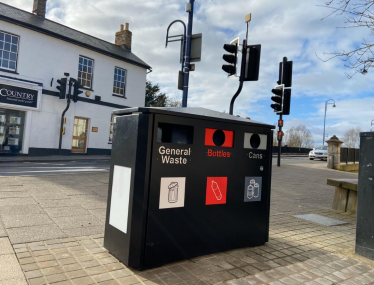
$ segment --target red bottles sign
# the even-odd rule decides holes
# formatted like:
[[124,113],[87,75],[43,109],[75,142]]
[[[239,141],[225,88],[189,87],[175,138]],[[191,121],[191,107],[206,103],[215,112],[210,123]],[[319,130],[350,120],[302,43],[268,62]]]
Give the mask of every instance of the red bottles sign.
[[232,131],[226,130],[214,129],[206,128],[205,135],[205,146],[212,146],[227,147],[232,148],[233,146],[233,142],[234,132]]
[[206,205],[221,204],[226,204],[227,184],[227,177],[208,177],[207,179],[206,194]]

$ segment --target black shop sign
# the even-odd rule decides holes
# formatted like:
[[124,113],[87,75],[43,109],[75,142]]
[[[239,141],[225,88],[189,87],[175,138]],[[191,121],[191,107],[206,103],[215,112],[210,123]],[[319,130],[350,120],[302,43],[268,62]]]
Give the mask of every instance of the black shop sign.
[[37,108],[38,95],[38,91],[36,90],[18,87],[10,85],[0,84],[0,103],[29,107],[33,108]]

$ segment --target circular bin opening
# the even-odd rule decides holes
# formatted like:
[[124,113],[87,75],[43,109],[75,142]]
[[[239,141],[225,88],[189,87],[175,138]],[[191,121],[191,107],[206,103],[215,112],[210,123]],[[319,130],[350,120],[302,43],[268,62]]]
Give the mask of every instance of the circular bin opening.
[[217,146],[222,146],[224,144],[225,140],[225,133],[221,130],[216,130],[213,135],[213,143]]
[[250,139],[250,144],[253,149],[257,149],[260,146],[261,142],[260,136],[257,134],[253,134]]

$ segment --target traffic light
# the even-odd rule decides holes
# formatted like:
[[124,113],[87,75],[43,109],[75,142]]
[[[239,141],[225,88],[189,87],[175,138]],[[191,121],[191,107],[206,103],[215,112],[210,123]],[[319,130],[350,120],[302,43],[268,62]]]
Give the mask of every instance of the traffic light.
[[245,56],[245,65],[244,76],[243,81],[258,81],[259,73],[260,62],[261,50],[261,45],[248,45],[245,49],[243,56]]
[[283,120],[278,120],[278,127],[282,128],[283,126]]
[[56,87],[59,91],[59,99],[65,99],[66,97],[67,78],[60,78],[62,79],[58,79],[57,82],[59,85]]
[[271,99],[273,102],[274,100],[274,104],[271,104],[271,108],[273,108],[275,113],[280,114],[282,114],[283,110],[283,101],[284,85],[279,85],[272,89],[272,93],[276,96],[272,96]]
[[282,131],[278,131],[278,141],[282,141],[282,136],[283,138],[284,134]]
[[282,114],[284,115],[288,115],[290,114],[290,110],[291,94],[291,89],[284,89],[283,96],[283,103]]
[[224,60],[230,64],[222,65],[222,69],[226,72],[228,73],[228,77],[233,76],[235,76],[237,72],[237,64],[238,52],[239,42],[239,38],[238,38],[234,40],[229,44],[224,44],[224,47],[223,47],[226,51],[230,53],[231,54],[224,54],[223,57]]
[[[277,82],[278,84],[282,84],[283,82],[285,88],[292,87],[292,78],[293,62],[291,61],[285,61],[285,64],[282,62],[279,63],[279,79]],[[283,79],[282,81],[282,77],[283,75]],[[284,59],[287,60],[287,58]]]
[[78,89],[80,89],[84,87],[84,86],[79,83],[79,81],[75,81],[74,86],[73,97],[73,101],[76,103],[78,100],[78,96],[84,92]]

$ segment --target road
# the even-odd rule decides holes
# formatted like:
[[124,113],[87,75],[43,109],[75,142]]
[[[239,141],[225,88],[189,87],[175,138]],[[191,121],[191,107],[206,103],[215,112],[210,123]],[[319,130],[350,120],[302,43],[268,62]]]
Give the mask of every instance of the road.
[[[62,161],[40,162],[8,162],[0,163],[0,176],[34,176],[41,175],[64,174],[92,173],[97,172],[108,172],[110,167],[110,160],[103,159],[91,160]],[[304,165],[308,164],[317,165],[326,164],[326,161],[316,160],[312,161],[307,157],[300,157],[284,156],[281,160],[281,164],[292,165],[297,164]],[[277,157],[273,156],[273,166],[277,165]]]
[[97,159],[99,160],[88,160],[66,161],[37,162],[10,162],[0,163],[0,176],[30,176],[58,174],[75,174],[82,173],[105,172],[109,172],[110,164],[110,160]]

